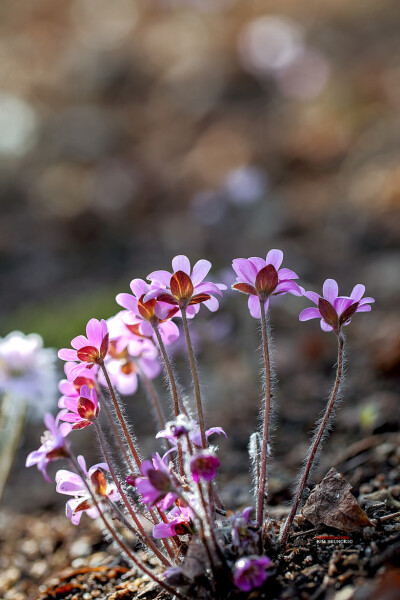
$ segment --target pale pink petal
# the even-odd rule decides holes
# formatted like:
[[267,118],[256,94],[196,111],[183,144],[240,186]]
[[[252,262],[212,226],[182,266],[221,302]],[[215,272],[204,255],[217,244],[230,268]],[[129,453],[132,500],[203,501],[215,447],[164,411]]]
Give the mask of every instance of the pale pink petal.
[[266,265],[270,264],[275,267],[277,271],[280,267],[282,263],[283,259],[283,253],[281,250],[277,249],[273,249],[268,252],[268,253],[266,257]]
[[238,277],[238,282],[251,283],[249,284],[254,285],[257,274],[257,269],[253,263],[247,259],[239,258],[232,261],[232,266]]
[[103,337],[102,334],[102,325],[98,320],[93,318],[89,320],[86,328],[86,332],[89,343],[89,345],[92,345],[98,349],[101,345]]
[[81,494],[85,491],[85,486],[83,481],[80,476],[74,473],[67,470],[61,469],[56,474],[56,491],[59,493],[69,495],[76,495]]
[[77,336],[71,340],[71,345],[74,349],[78,350],[84,347],[89,345],[88,340],[85,336],[81,335]]
[[133,295],[126,293],[121,293],[116,296],[116,302],[121,306],[126,309],[135,313],[137,312],[137,300]]
[[58,352],[58,356],[61,360],[70,361],[74,361],[78,360],[77,357],[77,351],[75,350],[64,348],[65,349],[60,349]]
[[336,311],[339,316],[350,306],[354,303],[353,299],[352,298],[344,297],[339,297],[334,301],[333,305]]
[[66,412],[62,415],[61,419],[66,422],[71,423],[75,423],[81,421],[82,419],[79,414],[70,412]]
[[116,380],[116,386],[119,392],[123,395],[130,395],[134,394],[137,390],[138,386],[138,378],[135,372],[128,375],[126,375],[120,372]]
[[350,295],[354,302],[358,302],[361,299],[365,292],[365,286],[362,284],[357,284],[353,289]]
[[334,302],[338,296],[338,285],[336,281],[332,279],[328,279],[324,282],[323,287],[323,292],[324,298],[328,301],[333,305]]
[[359,305],[361,306],[368,303],[375,303],[375,299],[371,297],[365,297],[360,300]]
[[78,397],[74,398],[65,397],[63,404],[65,405],[60,408],[65,408],[69,410],[70,411],[77,412],[78,399],[80,399]]
[[250,257],[249,260],[253,263],[257,270],[258,272],[266,266],[266,264],[265,260],[259,257]]
[[317,305],[318,305],[320,297],[320,295],[315,292],[309,291],[304,291],[303,295],[309,299]]
[[248,307],[250,311],[251,316],[258,319],[261,318],[261,311],[258,296],[254,296],[250,295],[248,301]]
[[139,330],[141,334],[142,335],[147,336],[149,337],[153,335],[154,333],[152,326],[148,322],[144,321],[142,321],[139,326]]
[[290,293],[297,296],[301,296],[302,295],[302,291],[300,287],[299,287],[297,283],[291,280],[287,280],[279,283],[275,289],[273,293],[275,295],[283,293]]
[[299,315],[299,320],[302,321],[307,321],[314,318],[322,318],[318,309],[313,307],[311,307],[303,310]]
[[211,268],[211,262],[207,260],[203,259],[198,261],[197,261],[193,268],[192,274],[191,275],[191,279],[194,287],[202,282],[207,275]]
[[367,312],[371,311],[371,306],[369,304],[365,304],[363,305],[359,305],[356,311],[357,312]]
[[158,298],[156,297],[162,292],[164,292],[165,291],[161,288],[155,288],[146,293],[143,299],[143,302],[146,302],[154,298]]
[[147,377],[151,379],[155,378],[160,374],[161,370],[161,365],[159,361],[154,359],[149,359],[144,357],[139,360],[140,366]]
[[86,461],[83,455],[78,455],[77,460],[83,472],[87,475],[88,472],[87,469]]
[[154,307],[154,311],[157,317],[161,320],[165,320],[173,307],[173,306],[164,302],[157,302],[156,306]]
[[169,322],[162,323],[159,327],[160,332],[163,340],[167,345],[175,341],[179,336],[179,329],[177,325],[171,321],[167,321]]
[[219,287],[215,284],[211,282],[203,282],[196,286],[194,290],[193,295],[200,294],[198,293],[215,294],[221,296],[223,295]]
[[130,287],[134,296],[138,299],[148,291],[148,285],[144,280],[140,279],[133,279],[130,284]]
[[181,271],[185,272],[189,277],[190,275],[190,262],[187,256],[183,255],[176,255],[172,261],[172,265],[174,272]]
[[217,299],[216,298],[212,296],[211,298],[203,302],[203,303],[211,312],[215,312],[217,311],[219,307],[219,303]]
[[147,274],[147,279],[158,282],[168,287],[169,287],[172,274],[169,272],[165,270],[156,270],[158,271],[154,271],[148,275]]
[[67,518],[71,520],[72,524],[77,525],[79,525],[80,520],[82,515],[82,511],[80,511],[76,513],[74,512],[76,508],[80,503],[82,501],[81,497],[76,499],[71,499],[67,501],[66,506],[66,514]]
[[321,318],[320,323],[321,329],[326,332],[329,332],[333,330],[333,328],[329,325],[322,319]]
[[278,271],[278,275],[279,281],[290,279],[298,279],[298,275],[293,271],[287,268],[283,268]]

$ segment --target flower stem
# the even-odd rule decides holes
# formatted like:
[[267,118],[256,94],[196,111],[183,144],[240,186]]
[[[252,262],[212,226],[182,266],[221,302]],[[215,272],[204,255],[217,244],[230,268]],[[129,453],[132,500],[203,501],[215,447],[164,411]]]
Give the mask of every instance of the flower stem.
[[104,409],[106,413],[107,420],[111,427],[112,432],[114,436],[114,440],[117,442],[118,446],[121,451],[130,470],[134,473],[135,468],[131,458],[128,454],[115,422],[108,403],[108,399],[106,399],[100,388],[101,397],[103,401],[101,405]]
[[310,448],[307,461],[294,499],[292,507],[281,534],[280,539],[282,545],[286,544],[292,523],[295,516],[305,488],[317,451],[325,430],[328,424],[333,409],[340,385],[343,371],[343,354],[344,338],[340,333],[338,336],[338,350],[336,376],[332,392],[326,407],[325,413]]
[[106,381],[109,392],[120,424],[124,433],[125,438],[127,442],[133,457],[139,469],[141,465],[141,461],[132,439],[129,433],[125,420],[123,416],[117,400],[115,392],[113,387],[106,367],[103,361],[99,363]]
[[261,458],[259,470],[259,480],[257,502],[257,526],[261,529],[264,518],[265,491],[267,479],[267,469],[268,447],[269,432],[271,405],[271,371],[269,351],[267,323],[265,308],[265,302],[260,298],[261,319],[262,339],[265,374],[265,399],[262,441]]
[[160,404],[158,396],[155,388],[152,382],[148,376],[144,372],[140,366],[136,361],[136,365],[139,371],[139,375],[145,386],[149,397],[151,400],[157,419],[160,429],[165,429],[165,420],[162,408]]
[[207,446],[207,440],[205,432],[205,427],[202,404],[199,382],[194,354],[189,331],[186,313],[186,308],[182,308],[181,311],[184,330],[188,351],[190,365],[194,387],[200,430],[201,434],[202,446],[204,450]]
[[153,327],[157,340],[159,348],[168,377],[171,393],[173,398],[174,406],[174,413],[176,418],[180,412],[179,401],[179,397],[178,393],[177,386],[174,375],[172,366],[167,352],[157,325],[153,325]]
[[94,505],[98,511],[101,519],[105,527],[113,539],[122,550],[139,569],[147,575],[160,586],[168,591],[172,596],[176,596],[179,600],[188,600],[187,596],[177,591],[171,586],[154,574],[154,572],[138,559],[120,537],[116,531],[110,524],[106,518],[95,495],[87,481],[86,476],[75,457],[70,454],[70,459],[75,471],[80,475],[91,498]]
[[[139,531],[141,536],[145,541],[148,546],[154,553],[165,567],[172,566],[163,554],[162,554],[146,532],[134,511],[126,495],[115,471],[112,461],[105,443],[104,442],[102,432],[99,424],[95,421],[94,423],[99,443],[104,456],[110,471],[110,474],[116,486],[124,504]],[[172,559],[174,554],[170,555]]]

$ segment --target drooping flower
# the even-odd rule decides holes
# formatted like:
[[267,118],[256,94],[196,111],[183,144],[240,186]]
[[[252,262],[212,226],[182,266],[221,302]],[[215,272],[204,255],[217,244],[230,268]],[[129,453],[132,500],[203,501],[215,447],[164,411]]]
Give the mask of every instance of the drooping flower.
[[193,511],[188,507],[180,504],[175,507],[166,515],[169,521],[168,523],[161,522],[153,527],[153,537],[161,539],[162,538],[185,535],[194,533],[194,527],[193,520],[194,516]]
[[49,463],[59,459],[66,458],[69,456],[69,442],[65,439],[72,429],[70,423],[64,423],[58,426],[59,418],[55,418],[49,413],[44,416],[44,422],[47,428],[41,439],[41,445],[38,450],[31,452],[27,457],[25,465],[27,467],[37,465],[38,470],[41,471],[45,480],[50,481],[47,471],[47,467]]
[[[80,335],[74,338],[71,342],[72,349],[63,349],[59,350],[58,355],[61,360],[87,363],[90,366],[87,368],[92,368],[94,364],[99,364],[105,357],[108,351],[109,337],[106,321],[103,319],[100,321],[96,319],[91,319],[88,323],[86,329],[86,336]],[[75,371],[79,373],[79,364],[70,371],[71,378],[74,377]]]
[[283,260],[283,252],[277,249],[273,249],[268,252],[265,260],[259,257],[250,257],[249,259],[239,258],[233,260],[232,266],[237,275],[237,282],[231,287],[245,294],[249,295],[248,304],[251,315],[255,318],[261,318],[260,300],[264,302],[265,310],[268,310],[269,301],[269,297],[290,293],[297,296],[301,296],[304,290],[293,280],[298,278],[297,274],[293,271],[287,268],[280,268]]
[[[75,497],[67,501],[66,506],[66,515],[74,525],[78,525],[84,511],[93,519],[99,517],[99,513],[88,491],[84,481],[79,474],[66,470],[59,470],[56,475],[57,492]],[[102,509],[106,507],[106,501],[109,499],[115,502],[120,501],[120,496],[114,484],[108,483],[102,471],[110,471],[106,463],[99,463],[94,465],[87,471],[84,456],[78,456],[77,459],[82,470],[85,474],[88,482],[92,487],[95,494]]]
[[248,592],[263,585],[268,576],[266,569],[271,564],[271,560],[265,556],[250,556],[245,558],[241,558],[235,562],[233,578],[235,584],[242,592]]
[[161,283],[157,282],[150,284],[141,279],[135,279],[131,281],[130,287],[133,294],[121,293],[116,296],[116,302],[129,312],[123,316],[126,326],[132,333],[150,338],[154,335],[153,326],[157,326],[164,343],[167,345],[176,340],[179,336],[179,329],[170,319],[175,316],[179,309],[163,302],[157,300],[153,298],[146,300],[146,295],[152,291],[156,290],[157,292],[163,287]]
[[130,485],[135,485],[142,498],[143,503],[149,508],[155,506],[157,506],[163,510],[170,508],[177,498],[177,494],[173,491],[177,483],[174,479],[166,462],[166,454],[162,459],[157,452],[153,457],[152,461],[148,460],[143,461],[140,468],[143,477],[136,477],[128,476],[126,482]]
[[200,452],[193,457],[190,462],[190,470],[194,481],[198,483],[201,479],[205,481],[210,481],[215,478],[217,473],[220,462],[215,453],[211,450],[205,450]]
[[192,270],[188,257],[181,255],[177,255],[172,261],[173,273],[163,270],[154,271],[146,277],[153,282],[161,282],[162,287],[149,291],[144,298],[145,302],[155,298],[170,305],[187,310],[188,316],[193,316],[199,311],[201,303],[204,303],[210,311],[214,312],[218,310],[219,304],[214,295],[222,296],[221,290],[225,290],[226,286],[220,283],[218,284],[204,281],[211,267],[211,263],[207,260],[202,259],[196,262]]
[[66,410],[62,410],[59,415],[61,420],[73,424],[72,428],[73,430],[82,429],[92,425],[97,418],[99,413],[99,406],[95,387],[90,388],[86,385],[83,385],[80,389],[79,397],[65,398],[63,403]]
[[323,331],[334,331],[337,335],[343,326],[348,325],[355,313],[372,311],[370,304],[376,301],[370,297],[363,297],[366,287],[362,284],[357,284],[353,289],[350,296],[339,296],[338,285],[336,281],[332,279],[327,279],[323,286],[323,298],[315,292],[310,291],[304,292],[304,295],[317,305],[318,308],[311,307],[303,310],[299,316],[299,321],[306,321],[315,318],[319,318],[321,327]]
[[256,523],[250,521],[250,515],[254,510],[252,506],[246,508],[239,513],[234,513],[230,518],[232,529],[232,542],[239,552],[248,551],[248,546],[257,544],[259,539],[259,534],[257,531]]
[[[110,337],[109,350],[105,360],[106,366],[112,382],[120,393],[126,395],[135,393],[138,386],[138,375],[141,371],[148,379],[153,379],[159,375],[161,371],[161,365],[159,359],[158,351],[152,340],[146,337],[140,336],[130,331],[123,320],[123,314],[122,311],[107,321]],[[101,383],[105,385],[105,382],[101,372],[99,378]]]

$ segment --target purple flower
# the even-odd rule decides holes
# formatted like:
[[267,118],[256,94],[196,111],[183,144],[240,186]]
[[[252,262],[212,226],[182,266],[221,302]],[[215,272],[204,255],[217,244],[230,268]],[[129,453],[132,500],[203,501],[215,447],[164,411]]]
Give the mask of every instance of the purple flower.
[[176,484],[170,471],[165,462],[166,454],[162,459],[157,452],[153,457],[152,461],[148,460],[143,461],[141,465],[141,472],[144,477],[135,478],[129,475],[126,480],[129,485],[135,485],[142,498],[143,503],[149,508],[155,506],[157,506],[163,510],[170,508],[177,498],[177,495],[172,491]]
[[[190,440],[198,447],[202,447],[201,434],[198,424],[194,420],[189,418],[184,414],[180,414],[172,421],[166,423],[166,429],[157,433],[156,438],[166,438],[175,443],[179,439],[187,435],[189,435]],[[227,435],[221,427],[213,427],[205,431],[206,438],[214,434],[223,435],[227,438]]]
[[157,281],[151,284],[146,283],[143,279],[135,279],[131,281],[130,287],[133,294],[121,293],[116,296],[117,303],[128,311],[128,314],[124,316],[127,328],[134,334],[151,338],[154,335],[153,326],[157,325],[164,343],[169,344],[176,340],[179,336],[179,329],[170,319],[178,312],[178,308],[157,300],[155,298],[147,299],[145,296],[154,291],[159,292],[163,288],[162,284]]
[[220,465],[220,461],[213,451],[209,450],[205,450],[200,452],[193,457],[190,462],[190,469],[192,476],[193,480],[197,483],[202,479],[206,481],[210,481],[216,477],[217,471]]
[[37,465],[38,470],[41,471],[45,480],[50,481],[47,471],[47,467],[49,463],[62,458],[67,458],[69,455],[69,444],[65,439],[71,430],[71,425],[67,423],[63,423],[60,427],[58,425],[59,417],[55,418],[50,414],[46,414],[44,418],[44,422],[47,428],[41,439],[41,445],[38,450],[31,452],[27,457],[25,465],[27,467]]
[[[80,335],[74,338],[71,342],[72,349],[61,349],[58,353],[59,359],[67,361],[78,361],[89,364],[89,368],[103,360],[107,353],[108,349],[109,338],[107,326],[105,320],[92,319],[87,323],[86,332],[87,336]],[[75,374],[79,372],[80,364],[70,370],[71,379]]]
[[93,422],[97,419],[99,412],[99,407],[96,390],[93,386],[91,390],[87,385],[83,385],[80,390],[80,395],[77,397],[65,398],[63,403],[66,410],[62,410],[59,414],[60,420],[73,424],[72,429],[75,430],[85,428],[93,424]]
[[80,395],[80,390],[83,385],[87,385],[91,389],[96,386],[96,372],[97,368],[96,366],[92,369],[88,369],[80,362],[78,370],[75,362],[68,362],[64,364],[64,369],[67,379],[62,379],[59,383],[59,391],[63,394],[59,400],[58,404],[59,408],[64,409],[66,407],[64,403],[66,398],[73,398],[77,400]]
[[255,544],[258,542],[259,536],[256,530],[256,523],[250,521],[250,515],[254,510],[252,506],[245,508],[242,512],[233,514],[230,518],[232,529],[232,541],[234,546],[240,550],[245,551],[250,544]]
[[160,538],[172,537],[176,535],[185,535],[194,533],[193,517],[194,519],[193,511],[188,507],[179,505],[173,508],[167,515],[169,523],[159,523],[153,527],[153,538]]
[[370,297],[362,298],[365,291],[365,286],[359,283],[354,287],[350,296],[338,296],[338,285],[336,281],[332,279],[327,279],[323,286],[323,297],[312,291],[304,292],[304,295],[316,304],[318,308],[309,307],[303,310],[299,316],[299,321],[306,321],[315,318],[320,318],[320,325],[323,331],[334,331],[338,334],[343,326],[348,325],[356,312],[367,312],[371,310],[370,304],[376,301]]
[[146,294],[143,300],[148,301],[153,298],[157,298],[158,300],[182,309],[187,309],[188,316],[193,316],[199,311],[201,303],[204,303],[210,311],[215,312],[219,306],[218,300],[214,296],[214,294],[222,296],[221,290],[227,289],[224,284],[216,284],[204,281],[211,267],[211,263],[207,260],[202,259],[196,262],[192,270],[188,257],[181,255],[177,255],[172,261],[173,273],[162,270],[155,271],[149,274],[147,278],[152,281],[161,282],[162,286]]
[[262,258],[256,257],[251,257],[247,259],[242,258],[234,259],[232,264],[233,268],[237,275],[237,282],[231,287],[241,292],[249,295],[248,304],[251,315],[255,318],[261,318],[260,300],[265,302],[265,309],[268,310],[269,297],[289,293],[298,296],[302,296],[303,290],[293,279],[298,279],[297,274],[291,270],[286,268],[280,268],[283,260],[283,251],[276,249],[268,251],[265,262]]
[[266,570],[267,567],[271,564],[271,560],[265,556],[249,556],[251,557],[241,558],[235,562],[233,578],[235,584],[241,591],[248,592],[263,585],[268,576]]
[[[85,512],[93,519],[97,518],[100,514],[94,505],[91,497],[87,490],[84,480],[76,473],[66,470],[59,470],[56,475],[57,492],[75,497],[67,501],[66,506],[66,515],[74,525],[78,525],[80,521],[82,513]],[[120,501],[120,496],[114,484],[109,484],[106,479],[102,471],[110,471],[106,463],[98,463],[87,470],[85,460],[83,456],[78,456],[77,461],[85,474],[89,484],[91,484],[96,496],[100,496],[99,502],[105,509],[107,498],[115,502]]]

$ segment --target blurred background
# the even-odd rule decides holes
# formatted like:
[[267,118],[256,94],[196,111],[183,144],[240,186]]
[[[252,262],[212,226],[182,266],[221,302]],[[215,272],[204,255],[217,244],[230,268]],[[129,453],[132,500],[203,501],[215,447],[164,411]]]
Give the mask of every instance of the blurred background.
[[[14,330],[40,333],[47,347],[63,347],[82,330],[89,317],[107,318],[116,313],[115,293],[128,290],[131,278],[146,276],[151,270],[169,268],[173,255],[186,253],[192,261],[207,257],[213,264],[213,280],[233,283],[232,258],[265,255],[270,248],[282,248],[286,265],[299,273],[303,287],[319,291],[326,277],[336,278],[345,295],[360,281],[377,301],[371,314],[357,314],[348,330],[348,381],[334,436],[327,443],[320,471],[348,444],[373,432],[389,432],[398,428],[399,410],[400,316],[399,238],[400,226],[400,13],[396,0],[327,0],[323,2],[287,0],[57,0],[2,0],[0,14],[0,336]],[[245,297],[227,292],[220,311],[212,316],[204,307],[191,326],[200,360],[209,424],[225,427],[230,441],[220,441],[226,494],[238,504],[249,502],[246,442],[257,421],[259,401],[259,341],[256,321],[249,316]],[[289,498],[291,480],[307,447],[308,434],[328,390],[336,354],[334,336],[321,332],[317,321],[299,324],[298,313],[310,303],[287,295],[272,305],[277,375],[281,385],[277,394],[276,475],[271,485],[273,504]],[[26,453],[37,447],[42,426],[35,417],[43,412],[32,397],[31,417],[2,501],[5,508],[26,512],[49,509],[64,502],[36,471],[23,469]],[[144,454],[153,451],[153,426],[142,390],[127,402],[137,435],[144,440]],[[87,445],[88,462],[96,457],[90,429],[80,432],[76,444]],[[179,340],[173,350],[185,384],[191,383]]]

